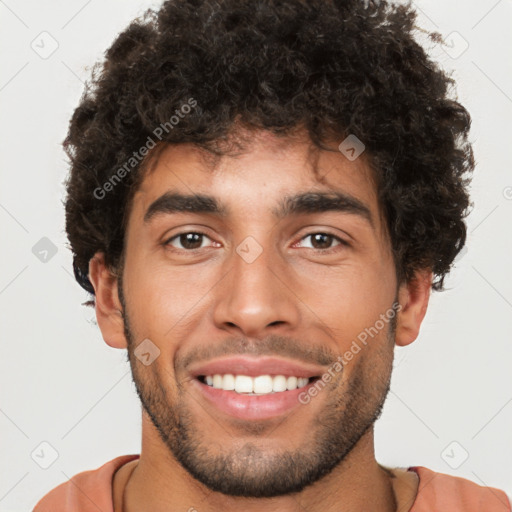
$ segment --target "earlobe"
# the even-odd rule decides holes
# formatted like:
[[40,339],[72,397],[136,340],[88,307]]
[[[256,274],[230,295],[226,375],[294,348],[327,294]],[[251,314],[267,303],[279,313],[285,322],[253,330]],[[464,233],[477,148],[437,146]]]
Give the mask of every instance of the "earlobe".
[[415,276],[412,280],[401,285],[399,291],[399,302],[401,307],[398,314],[395,341],[396,345],[405,346],[415,341],[418,336],[421,324],[425,316],[427,309],[430,296],[433,275],[431,271],[421,270],[416,272]]
[[89,279],[95,290],[95,306],[97,321],[103,336],[104,341],[110,346],[114,348],[127,348],[127,342],[124,333],[124,326],[122,306],[119,299],[118,292],[118,282],[117,278],[108,268],[105,262],[104,254],[98,251],[89,262]]

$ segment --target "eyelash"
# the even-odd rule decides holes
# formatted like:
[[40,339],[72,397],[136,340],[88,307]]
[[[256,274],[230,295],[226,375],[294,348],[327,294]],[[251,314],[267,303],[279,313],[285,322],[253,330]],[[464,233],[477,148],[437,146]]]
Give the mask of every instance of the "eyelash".
[[[334,240],[339,242],[339,245],[325,249],[316,249],[311,247],[307,249],[318,251],[324,254],[329,254],[337,251],[340,246],[350,247],[349,243],[343,239],[331,233],[323,231],[316,231],[307,234],[303,236],[300,240],[319,234],[330,236]],[[163,244],[167,248],[170,244],[170,242],[176,239],[179,239],[180,236],[190,234],[194,234],[209,238],[207,234],[202,232],[192,231],[186,231],[177,234],[166,240]],[[192,253],[199,250],[204,249],[202,247],[194,249],[183,249],[172,247],[171,251],[172,250]]]

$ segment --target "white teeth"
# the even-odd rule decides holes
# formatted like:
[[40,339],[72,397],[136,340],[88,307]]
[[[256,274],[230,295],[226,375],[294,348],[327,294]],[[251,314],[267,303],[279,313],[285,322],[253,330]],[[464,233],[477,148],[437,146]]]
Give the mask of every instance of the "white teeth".
[[243,375],[237,375],[235,378],[235,391],[239,393],[252,393],[253,391],[253,380],[251,377]]
[[285,376],[279,375],[273,378],[273,385],[272,387],[274,392],[279,392],[286,391],[287,389],[287,379]]
[[282,375],[273,376],[269,375],[262,375],[254,377],[243,375],[223,374],[216,374],[214,375],[205,376],[205,380],[206,384],[215,388],[240,393],[260,395],[297,389],[306,386],[309,382],[309,378],[291,376],[287,377]]
[[297,388],[301,388],[307,385],[309,381],[309,379],[307,378],[298,378],[297,381]]
[[253,378],[253,392],[259,394],[263,394],[272,392],[273,388],[273,378],[269,375],[264,375]]
[[217,389],[223,389],[223,379],[222,375],[217,374],[213,376],[213,387]]
[[293,390],[297,388],[297,377],[291,376],[287,378],[287,390]]
[[227,390],[234,390],[235,388],[235,379],[234,375],[230,374],[225,374],[223,377],[223,384],[222,389]]

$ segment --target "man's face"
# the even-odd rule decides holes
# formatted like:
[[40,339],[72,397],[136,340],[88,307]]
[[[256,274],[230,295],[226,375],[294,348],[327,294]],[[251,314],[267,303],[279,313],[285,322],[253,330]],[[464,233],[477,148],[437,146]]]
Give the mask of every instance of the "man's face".
[[[214,167],[201,158],[198,148],[188,144],[167,148],[135,194],[128,222],[121,297],[133,376],[142,403],[169,452],[196,478],[213,490],[233,495],[267,497],[298,491],[322,477],[340,463],[364,434],[368,435],[381,410],[389,388],[394,346],[393,322],[379,322],[396,301],[397,285],[390,244],[378,209],[376,189],[361,158],[350,163],[340,152],[321,151],[313,156],[307,141],[291,143],[259,131],[243,154],[221,158]],[[214,213],[211,201],[202,201],[203,211],[175,211],[170,201],[157,200],[166,193],[210,196],[225,210]],[[283,198],[312,193],[339,193],[352,198],[352,206],[338,210],[319,207],[314,195],[295,208]],[[288,390],[254,395],[209,386],[210,375],[263,376],[236,380],[236,387],[246,385],[264,393],[270,385]],[[147,338],[161,353],[151,364],[145,365],[133,354],[138,344]],[[215,385],[231,386],[232,377],[215,377]],[[295,377],[310,379],[308,385],[294,390]],[[331,368],[329,383],[319,386],[319,380]],[[343,367],[331,365],[343,357]],[[361,332],[371,333],[362,344]],[[352,360],[343,356],[352,350]]]

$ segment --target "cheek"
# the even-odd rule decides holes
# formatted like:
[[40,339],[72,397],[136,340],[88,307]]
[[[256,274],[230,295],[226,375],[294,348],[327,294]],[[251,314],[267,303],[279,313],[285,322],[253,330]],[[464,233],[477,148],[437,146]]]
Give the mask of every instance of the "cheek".
[[211,270],[207,271],[206,267],[177,266],[173,267],[164,261],[150,264],[149,257],[144,263],[143,258],[132,257],[130,261],[126,260],[124,283],[125,293],[132,329],[145,337],[168,341],[185,326],[190,326],[190,322],[194,321],[206,303],[205,298],[218,279]]
[[377,328],[380,332],[375,337],[384,335],[387,331],[387,323],[384,329],[379,320],[390,308],[395,297],[390,277],[380,265],[370,266],[352,265],[342,269],[324,269],[321,275],[311,275],[303,281],[302,290],[298,295],[306,297],[305,304],[312,313],[308,316],[314,320],[320,319],[319,326],[323,325],[336,341],[338,351],[346,350],[357,337],[364,338],[364,332],[377,324]]

